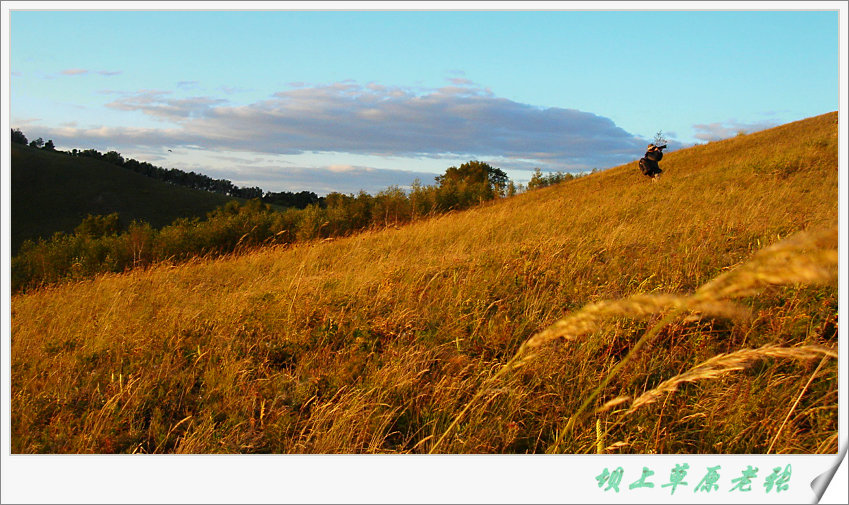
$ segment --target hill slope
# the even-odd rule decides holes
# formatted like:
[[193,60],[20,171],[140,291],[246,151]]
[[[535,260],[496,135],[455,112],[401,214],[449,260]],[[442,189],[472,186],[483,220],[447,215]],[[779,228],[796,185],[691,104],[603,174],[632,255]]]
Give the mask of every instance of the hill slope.
[[[801,231],[837,228],[837,114],[833,113],[766,131],[667,154],[662,162],[663,176],[653,184],[638,173],[637,162],[488,205],[391,230],[326,242],[267,249],[246,256],[135,271],[12,297],[12,452],[448,452],[452,453],[565,452],[704,453],[835,452],[837,445],[837,360],[829,357],[837,345],[837,282],[809,285],[834,271],[836,231],[806,242],[806,255],[787,247],[762,259],[754,253]],[[737,303],[705,297],[696,312],[678,313],[677,303],[717,276],[773,260],[780,264],[730,279],[738,285],[768,279],[780,285],[735,295]],[[564,317],[568,336],[531,349],[520,344]],[[582,310],[587,304],[634,295],[643,297]],[[644,393],[657,401],[633,402]]]
[[203,217],[208,212],[232,199],[226,196],[172,185],[129,171],[100,160],[31,148],[11,143],[11,187],[12,209],[11,238],[13,255],[17,252],[23,241],[27,239],[48,238],[57,231],[72,232],[87,214],[106,214],[118,212],[125,226],[134,220],[143,220],[158,228],[169,224],[179,217]]

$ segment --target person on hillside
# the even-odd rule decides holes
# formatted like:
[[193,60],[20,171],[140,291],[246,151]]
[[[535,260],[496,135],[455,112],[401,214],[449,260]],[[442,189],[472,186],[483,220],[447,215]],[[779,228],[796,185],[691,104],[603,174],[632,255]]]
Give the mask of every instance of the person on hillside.
[[648,176],[654,180],[662,171],[659,166],[658,162],[662,159],[663,154],[662,150],[666,148],[666,145],[658,146],[654,144],[649,144],[644,157],[639,160],[639,165],[642,173]]

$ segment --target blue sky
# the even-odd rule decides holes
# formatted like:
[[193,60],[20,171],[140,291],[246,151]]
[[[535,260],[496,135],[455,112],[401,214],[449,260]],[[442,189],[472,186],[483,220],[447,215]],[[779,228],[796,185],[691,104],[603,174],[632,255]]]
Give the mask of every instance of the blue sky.
[[[517,182],[526,182],[536,166],[546,171],[606,168],[637,159],[656,132],[664,131],[675,149],[838,110],[838,13],[834,11],[531,11],[187,11],[19,11],[10,3],[10,124],[29,137],[52,138],[59,149],[84,148],[111,150],[162,166],[197,171],[270,191],[376,192],[390,185],[407,185],[419,177],[426,185],[449,166],[478,158],[504,169]],[[120,3],[97,3],[87,8],[123,8]],[[259,4],[273,9],[287,4]]]

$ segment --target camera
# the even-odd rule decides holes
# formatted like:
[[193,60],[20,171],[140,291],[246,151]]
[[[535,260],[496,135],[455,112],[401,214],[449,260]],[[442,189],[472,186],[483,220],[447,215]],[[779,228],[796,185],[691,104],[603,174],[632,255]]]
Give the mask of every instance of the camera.
[[668,145],[659,145],[661,146],[656,146],[658,150],[662,150],[668,147],[666,146]]

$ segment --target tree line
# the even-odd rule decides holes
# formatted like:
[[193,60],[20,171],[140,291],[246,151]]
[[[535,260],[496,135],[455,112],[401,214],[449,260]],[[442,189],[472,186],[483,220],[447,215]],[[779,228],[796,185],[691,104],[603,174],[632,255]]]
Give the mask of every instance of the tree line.
[[89,215],[69,234],[57,232],[50,239],[28,240],[23,243],[19,252],[12,260],[12,288],[15,292],[66,280],[81,279],[108,272],[118,272],[166,261],[179,262],[192,257],[217,257],[269,245],[283,245],[312,240],[346,236],[364,230],[396,226],[454,210],[465,209],[493,199],[511,196],[517,191],[503,171],[481,161],[471,161],[456,167],[450,167],[429,186],[416,180],[408,192],[394,185],[374,195],[361,191],[357,194],[330,193],[320,202],[310,203],[303,208],[288,208],[279,212],[258,197],[243,203],[233,200],[207,214],[206,218],[181,218],[158,230],[143,221],[135,221],[123,228],[118,213],[103,216]]
[[215,179],[193,171],[189,172],[174,168],[168,169],[156,166],[148,162],[143,162],[130,158],[126,159],[116,151],[110,151],[102,153],[94,149],[63,151],[57,151],[52,140],[45,141],[40,137],[28,143],[25,134],[18,129],[13,129],[11,133],[12,142],[35,148],[64,153],[71,156],[94,158],[167,183],[204,191],[226,195],[231,197],[247,199],[260,198],[263,202],[284,207],[293,207],[302,209],[311,204],[321,204],[322,198],[310,191],[292,192],[266,192],[258,187],[240,187],[225,179]]
[[[543,175],[540,169],[536,168],[532,176],[527,185],[527,190],[531,190],[538,189],[574,179],[581,176],[570,173],[558,171],[550,174]],[[593,169],[591,173],[595,173],[597,169]]]
[[49,140],[45,143],[44,139],[40,137],[28,143],[28,140],[21,130],[17,129],[12,129],[11,134],[11,142],[30,146],[28,147],[43,149],[53,151],[55,150],[55,146],[52,140]]
[[[260,198],[263,202],[273,205],[303,209],[310,205],[316,204],[323,207],[327,206],[326,197],[321,197],[311,191],[291,192],[266,192],[258,187],[240,187],[225,179],[215,179],[193,171],[187,172],[177,169],[167,169],[133,159],[125,159],[120,153],[113,151],[102,153],[94,149],[79,150],[73,149],[64,153],[69,155],[95,158],[168,183],[244,199]],[[537,167],[525,189],[520,185],[517,189],[504,173],[491,175],[495,178],[494,183],[512,187],[512,193],[536,189],[571,180],[578,176],[571,173],[558,172],[545,175]],[[44,141],[41,137],[28,143],[26,136],[18,129],[12,129],[12,142],[36,148],[59,152],[55,148],[52,140]],[[459,174],[459,167],[450,167],[443,176],[437,178],[438,183],[443,178],[463,177],[469,174]]]

